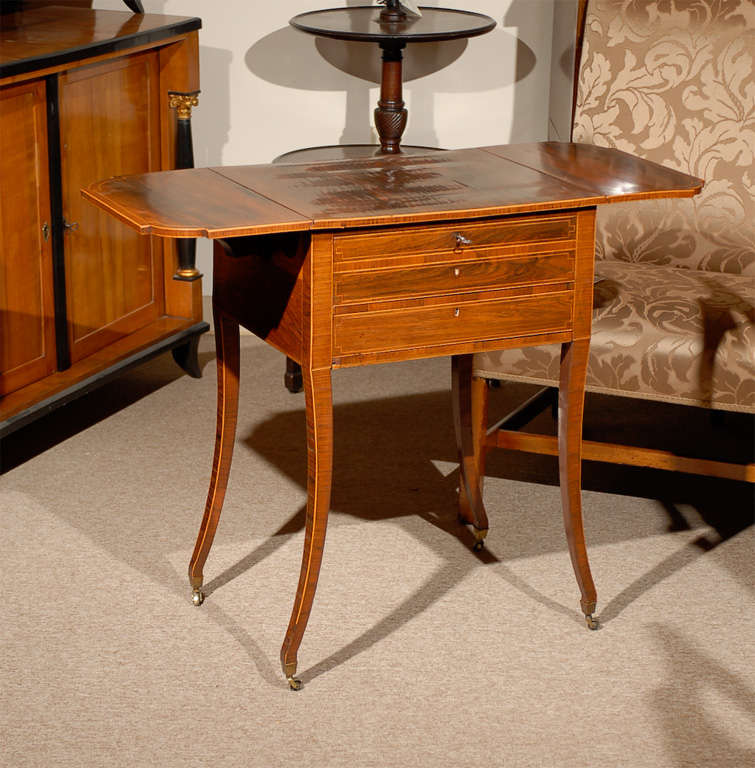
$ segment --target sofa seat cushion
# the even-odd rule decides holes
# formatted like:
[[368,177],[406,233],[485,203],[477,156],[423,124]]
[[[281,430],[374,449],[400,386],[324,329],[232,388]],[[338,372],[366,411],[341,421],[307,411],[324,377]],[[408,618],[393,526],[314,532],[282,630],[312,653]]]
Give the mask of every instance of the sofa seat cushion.
[[[641,263],[630,263],[608,260],[597,262],[591,350],[586,386],[588,391],[755,413],[755,278],[735,274],[707,272]],[[550,345],[476,354],[474,363],[475,375],[488,378],[515,380],[551,386],[558,384],[560,345]]]

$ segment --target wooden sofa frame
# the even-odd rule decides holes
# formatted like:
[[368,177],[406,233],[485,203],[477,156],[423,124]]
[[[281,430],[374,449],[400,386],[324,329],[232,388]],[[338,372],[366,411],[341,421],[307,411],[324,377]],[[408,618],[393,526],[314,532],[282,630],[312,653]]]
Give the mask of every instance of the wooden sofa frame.
[[[531,421],[545,409],[550,408],[555,418],[558,410],[558,387],[544,387],[494,425],[487,429],[488,389],[499,381],[475,375],[472,381],[472,419],[476,457],[481,477],[484,473],[485,451],[490,448],[501,448],[545,455],[558,455],[558,438],[554,435],[540,434],[525,430]],[[609,442],[582,440],[582,458],[593,461],[660,469],[755,483],[755,462],[743,463],[729,462],[679,455],[667,450]],[[577,32],[576,36],[572,101],[572,127],[576,110],[579,72],[589,0],[579,0],[577,11]],[[711,411],[714,422],[720,411]]]

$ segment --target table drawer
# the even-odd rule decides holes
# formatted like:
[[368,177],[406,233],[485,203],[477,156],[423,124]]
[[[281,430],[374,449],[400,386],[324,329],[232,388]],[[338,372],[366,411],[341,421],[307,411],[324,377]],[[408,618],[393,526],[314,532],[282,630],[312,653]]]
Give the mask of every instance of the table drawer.
[[493,256],[489,249],[514,249],[531,244],[554,243],[548,250],[558,250],[560,244],[576,241],[576,216],[572,214],[556,214],[549,216],[527,217],[511,217],[482,222],[461,221],[456,223],[409,228],[365,231],[355,234],[336,235],[334,239],[334,254],[336,269],[360,268],[359,263],[374,260],[373,264],[364,264],[365,268],[387,266],[380,260],[410,256],[417,264],[428,260],[427,256],[432,254],[431,260],[438,260],[439,253],[450,259],[477,250],[488,251],[487,256]]
[[468,294],[429,305],[420,301],[414,306],[404,306],[394,309],[335,313],[333,320],[333,354],[338,356],[387,350],[397,350],[463,342],[486,340],[568,330],[572,322],[573,291],[549,291],[545,293],[489,300],[472,300]]
[[336,305],[355,302],[428,296],[471,290],[480,290],[541,283],[568,282],[574,279],[574,251],[493,259],[458,260],[439,264],[342,272],[334,274],[334,300]]

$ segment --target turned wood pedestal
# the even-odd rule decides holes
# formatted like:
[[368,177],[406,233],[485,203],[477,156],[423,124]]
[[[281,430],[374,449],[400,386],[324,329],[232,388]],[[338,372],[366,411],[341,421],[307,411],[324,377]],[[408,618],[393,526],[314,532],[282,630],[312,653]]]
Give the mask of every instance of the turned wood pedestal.
[[441,8],[422,8],[422,17],[417,17],[401,12],[397,13],[377,6],[365,6],[306,12],[293,17],[289,23],[296,29],[317,36],[347,41],[377,43],[382,51],[382,71],[380,97],[374,113],[375,126],[380,138],[380,152],[394,154],[401,152],[401,139],[407,123],[408,115],[403,98],[403,52],[408,43],[426,43],[463,39],[481,35],[492,30],[496,23],[492,18],[479,13]]

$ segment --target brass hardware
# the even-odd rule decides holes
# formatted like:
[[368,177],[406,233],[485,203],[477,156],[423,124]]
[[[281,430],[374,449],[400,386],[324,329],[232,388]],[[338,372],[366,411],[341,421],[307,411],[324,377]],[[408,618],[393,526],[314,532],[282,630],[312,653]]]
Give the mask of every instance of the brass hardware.
[[455,267],[453,270],[453,272],[454,276],[458,277],[460,274],[460,269],[459,267]]
[[49,239],[49,226],[48,222],[45,221],[42,226],[41,228],[44,240],[46,243]]
[[195,267],[189,268],[178,269],[174,275],[174,279],[185,280],[196,280],[202,276],[198,269]]
[[168,104],[170,109],[177,109],[177,118],[180,120],[190,120],[191,116],[192,107],[198,106],[198,99],[199,91],[185,93],[170,91],[168,93],[169,99]]
[[585,617],[588,629],[595,630],[599,629],[599,623],[598,619],[591,614],[586,614]]
[[478,552],[482,550],[484,546],[484,540],[488,533],[488,529],[478,529],[473,526],[471,530],[476,542],[473,546],[474,551]]
[[195,606],[199,606],[203,603],[205,596],[199,587],[194,587],[192,591],[192,601]]
[[295,662],[289,662],[284,665],[284,673],[288,682],[290,689],[296,691],[301,689],[302,683],[300,679],[294,677],[296,671],[297,663]]
[[67,220],[63,219],[63,225],[64,229],[72,231],[77,231],[79,226],[78,222],[68,222]]
[[460,309],[458,307],[454,309],[454,317],[459,317],[460,313]]
[[471,245],[472,243],[471,239],[467,238],[460,233],[455,233],[456,243],[456,247],[459,248]]

